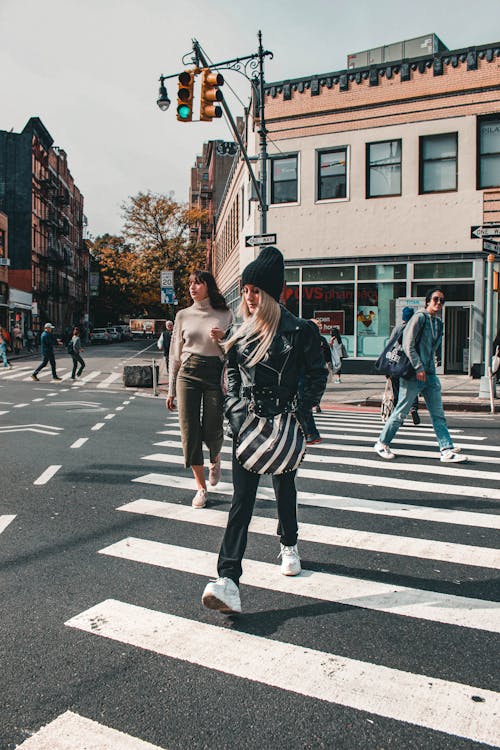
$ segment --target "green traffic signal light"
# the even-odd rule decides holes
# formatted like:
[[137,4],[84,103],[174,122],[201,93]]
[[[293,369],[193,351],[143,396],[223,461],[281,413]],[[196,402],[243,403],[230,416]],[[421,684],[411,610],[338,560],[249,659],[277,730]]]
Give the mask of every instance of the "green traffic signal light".
[[177,119],[181,121],[187,122],[192,120],[193,108],[194,71],[184,71],[178,75],[178,90],[177,113]]

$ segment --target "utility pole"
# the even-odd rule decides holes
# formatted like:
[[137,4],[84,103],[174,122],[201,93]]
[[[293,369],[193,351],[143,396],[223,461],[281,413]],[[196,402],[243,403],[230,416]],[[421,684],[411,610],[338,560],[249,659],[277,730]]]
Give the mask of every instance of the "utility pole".
[[490,253],[487,257],[487,277],[486,300],[485,323],[484,360],[484,373],[480,380],[480,384],[479,397],[486,398],[490,398],[491,388],[493,389],[493,397],[495,397],[495,383],[491,384],[491,353],[492,331],[492,311],[493,289],[493,265],[496,259],[496,254]]

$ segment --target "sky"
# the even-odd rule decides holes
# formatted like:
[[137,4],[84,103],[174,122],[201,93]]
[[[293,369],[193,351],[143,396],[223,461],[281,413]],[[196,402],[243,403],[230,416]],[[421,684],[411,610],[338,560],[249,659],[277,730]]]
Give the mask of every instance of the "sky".
[[[193,38],[197,39],[210,59],[216,62],[257,52],[257,31],[262,30],[264,48],[273,51],[274,59],[266,61],[265,77],[268,82],[345,69],[347,54],[435,32],[451,50],[500,40],[500,0],[420,0],[414,4],[397,0],[358,0],[352,3],[336,0],[254,0],[250,3],[220,0],[41,0],[0,0],[0,129],[20,132],[31,116],[39,116],[58,146],[67,151],[70,170],[83,196],[90,234],[120,233],[122,225],[121,206],[130,196],[146,190],[170,195],[181,203],[188,199],[190,170],[205,141],[216,139],[233,140],[225,121],[179,123],[175,117],[176,79],[166,83],[173,105],[164,113],[156,105],[160,74],[170,75],[185,69],[181,58],[191,51]],[[235,118],[244,109],[229,87],[247,104],[250,84],[239,74],[225,72],[224,93]]]

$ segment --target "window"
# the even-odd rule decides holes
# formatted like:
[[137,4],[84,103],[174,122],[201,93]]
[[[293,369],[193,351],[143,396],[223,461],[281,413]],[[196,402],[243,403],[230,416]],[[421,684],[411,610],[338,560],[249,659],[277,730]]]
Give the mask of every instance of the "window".
[[458,172],[457,159],[457,149],[458,137],[456,133],[425,136],[420,137],[420,183],[419,192],[422,193],[453,191],[457,191],[457,176]]
[[401,159],[402,147],[401,140],[394,140],[367,144],[367,191],[366,189],[367,198],[383,196],[388,196],[401,195]]
[[358,280],[389,280],[393,279],[397,280],[406,279],[406,273],[407,271],[406,264],[379,264],[375,265],[360,265],[358,268]]
[[297,176],[298,170],[298,155],[288,156],[272,157],[271,162],[271,204],[290,203],[294,203],[298,201],[298,180]]
[[494,117],[478,119],[478,188],[500,187],[500,114]]
[[317,167],[317,200],[339,199],[347,197],[347,147],[318,152]]
[[321,266],[319,267],[307,267],[303,268],[303,281],[313,282],[326,281],[339,281],[354,280],[354,266]]
[[449,261],[445,262],[421,263],[415,263],[414,268],[414,279],[438,279],[461,278],[472,278],[473,274],[473,266],[472,262],[466,261]]

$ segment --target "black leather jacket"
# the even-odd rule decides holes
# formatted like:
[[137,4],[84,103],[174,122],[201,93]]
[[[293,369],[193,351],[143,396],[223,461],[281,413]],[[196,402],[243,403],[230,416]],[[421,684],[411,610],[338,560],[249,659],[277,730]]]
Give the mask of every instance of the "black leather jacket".
[[285,308],[281,306],[281,317],[278,329],[265,358],[254,367],[248,368],[246,362],[255,345],[246,346],[243,350],[237,342],[229,351],[227,363],[228,389],[224,404],[224,412],[231,426],[233,435],[237,434],[248,412],[250,403],[253,402],[255,412],[261,416],[271,417],[279,413],[292,409],[296,405],[297,417],[303,426],[307,411],[320,401],[326,386],[327,370],[321,348],[320,335],[317,327],[293,315]]

